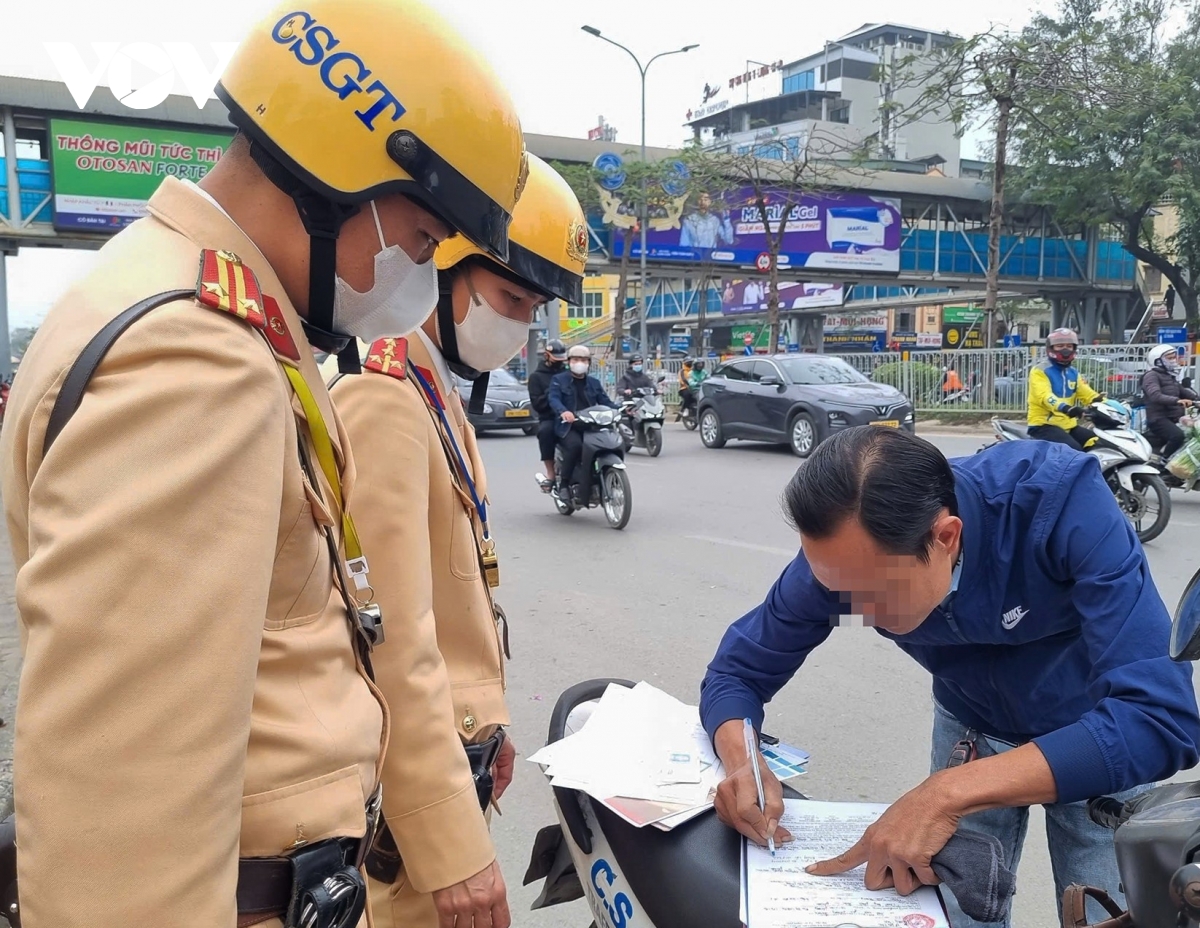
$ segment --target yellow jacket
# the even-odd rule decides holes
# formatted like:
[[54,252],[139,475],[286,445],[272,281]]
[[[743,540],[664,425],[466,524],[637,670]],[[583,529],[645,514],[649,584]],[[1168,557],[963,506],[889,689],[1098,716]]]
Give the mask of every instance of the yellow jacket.
[[1045,359],[1033,368],[1029,376],[1027,425],[1031,426],[1052,425],[1068,430],[1078,424],[1078,420],[1066,415],[1066,410],[1075,405],[1090,405],[1099,394],[1088,385],[1086,381],[1073,366],[1064,369]]
[[405,355],[444,398],[445,413],[482,499],[487,495],[486,477],[473,432],[457,393],[448,396],[421,336],[417,334],[390,345],[393,360],[385,365],[380,343],[373,346],[363,375],[341,378],[330,391],[357,451],[358,483],[354,512],[364,550],[370,552],[371,580],[384,616],[386,639],[373,653],[377,679],[390,705],[395,707],[391,745],[383,770],[385,816],[406,867],[392,888],[372,885],[372,912],[377,926],[438,924],[430,897],[415,898],[466,879],[494,861],[495,853],[462,745],[484,739],[510,720],[505,704],[501,644],[477,549],[478,519],[468,513],[469,502],[456,487],[439,435],[441,426],[431,413],[419,384],[394,359]]
[[302,334],[300,322],[271,266],[237,227],[199,193],[168,177],[149,201],[149,214],[118,234],[101,251],[95,269],[53,306],[26,355],[10,398],[2,432],[3,500],[16,571],[16,597],[23,653],[15,735],[14,796],[20,831],[19,878],[23,924],[30,928],[114,928],[118,926],[234,926],[239,856],[269,857],[287,853],[294,843],[365,834],[364,804],[377,782],[386,732],[385,710],[362,670],[321,528],[342,524],[330,489],[321,478],[320,499],[306,477],[297,452],[298,431],[315,461],[301,409],[264,334],[231,315],[182,298],[133,323],[100,364],[78,410],[43,460],[43,434],[65,372],[91,337],[122,310],[159,291],[195,287],[200,249],[229,249],[253,271],[264,294],[278,300],[277,333],[294,335],[299,367],[327,423],[342,467],[342,492],[351,508],[356,503],[354,459]]

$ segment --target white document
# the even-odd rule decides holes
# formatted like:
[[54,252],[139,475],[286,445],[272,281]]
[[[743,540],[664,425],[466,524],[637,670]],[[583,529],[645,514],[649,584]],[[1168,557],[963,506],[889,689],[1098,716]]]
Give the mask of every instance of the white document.
[[849,803],[785,800],[785,813],[780,823],[796,838],[789,844],[778,844],[775,858],[767,849],[747,843],[745,848],[742,911],[748,928],[950,928],[935,888],[923,887],[905,898],[893,889],[869,891],[863,885],[864,866],[838,876],[813,876],[803,871],[806,865],[839,855],[856,843],[864,831],[888,808],[886,804]]

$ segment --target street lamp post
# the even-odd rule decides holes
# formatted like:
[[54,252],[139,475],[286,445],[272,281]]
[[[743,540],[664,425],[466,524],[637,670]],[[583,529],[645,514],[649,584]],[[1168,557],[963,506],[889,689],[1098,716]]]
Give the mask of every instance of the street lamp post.
[[[641,162],[646,163],[646,74],[651,64],[660,57],[687,52],[699,46],[695,44],[656,54],[643,66],[638,58],[630,49],[601,34],[600,30],[591,26],[583,25],[582,30],[625,51],[634,61],[638,68],[641,80]],[[643,189],[639,211],[640,239],[640,296],[641,302],[640,325],[640,344],[642,353],[649,353],[647,321],[648,309],[646,290],[647,268],[647,246],[646,233],[648,217],[645,188],[645,180],[643,176]],[[618,339],[622,338],[622,333],[616,331],[613,336]]]

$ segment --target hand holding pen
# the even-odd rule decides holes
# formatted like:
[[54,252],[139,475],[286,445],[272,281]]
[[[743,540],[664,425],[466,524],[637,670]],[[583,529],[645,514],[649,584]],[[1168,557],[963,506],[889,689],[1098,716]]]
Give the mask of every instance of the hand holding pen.
[[[732,719],[719,726],[715,734],[714,744],[726,772],[726,778],[718,787],[715,805],[720,820],[760,846],[768,846],[769,836],[777,844],[792,840],[791,835],[778,824],[784,810],[781,783],[762,760],[757,748],[757,737],[753,737],[754,751],[747,750],[744,719]],[[755,776],[754,759],[759,761],[758,779]],[[761,802],[757,780],[762,782]]]

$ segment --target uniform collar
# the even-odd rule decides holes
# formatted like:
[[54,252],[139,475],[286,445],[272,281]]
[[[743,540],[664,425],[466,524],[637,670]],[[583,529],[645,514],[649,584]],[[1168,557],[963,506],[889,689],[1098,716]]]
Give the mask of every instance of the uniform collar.
[[[283,320],[299,351],[300,360],[287,362],[298,367],[313,393],[343,464],[343,476],[348,486],[353,483],[353,464],[342,450],[346,447],[340,420],[335,414],[314,356],[304,335],[299,316],[272,267],[254,243],[215,200],[198,186],[167,176],[148,200],[147,211],[165,225],[188,239],[199,249],[226,250],[234,253],[252,270],[264,295],[272,297],[278,304]],[[299,409],[298,399],[293,407]]]
[[442,395],[451,399],[457,391],[457,382],[449,369],[447,361],[438,347],[422,328],[418,328],[415,333],[428,354],[438,381],[437,385]]

